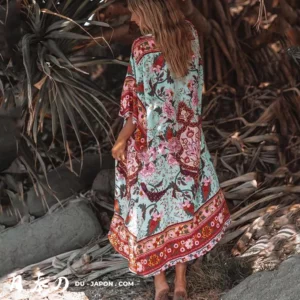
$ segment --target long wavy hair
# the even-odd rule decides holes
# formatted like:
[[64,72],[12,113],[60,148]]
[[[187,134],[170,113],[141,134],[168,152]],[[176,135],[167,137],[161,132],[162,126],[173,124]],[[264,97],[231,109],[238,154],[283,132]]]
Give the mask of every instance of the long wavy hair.
[[128,0],[128,7],[130,11],[135,13],[141,20],[141,30],[143,34],[152,34],[159,49],[163,55],[170,68],[172,74],[180,78],[186,76],[188,72],[193,53],[191,41],[191,29],[189,24],[185,20],[184,14],[181,11],[177,4],[176,0]]

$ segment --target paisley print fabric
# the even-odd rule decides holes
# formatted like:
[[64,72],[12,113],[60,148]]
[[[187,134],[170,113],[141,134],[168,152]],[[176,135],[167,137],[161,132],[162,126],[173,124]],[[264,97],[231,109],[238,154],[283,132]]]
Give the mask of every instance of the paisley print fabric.
[[202,129],[201,116],[203,77],[203,69],[197,32],[191,24],[192,36],[193,57],[188,75],[180,79],[174,79],[163,56],[158,49],[152,36],[144,36],[134,41],[130,61],[121,99],[120,115],[126,120],[131,115],[137,127],[127,144],[126,161],[116,163],[116,173],[115,210],[108,236],[113,247],[128,260],[130,271],[144,277],[156,275],[179,262],[187,262],[207,253],[219,242],[231,221],[229,211],[214,168],[205,140]]

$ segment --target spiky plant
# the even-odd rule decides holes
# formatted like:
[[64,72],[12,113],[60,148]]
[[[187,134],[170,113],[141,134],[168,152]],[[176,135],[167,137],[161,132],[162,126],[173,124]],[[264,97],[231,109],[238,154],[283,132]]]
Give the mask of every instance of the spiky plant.
[[[4,170],[17,158],[25,166],[33,182],[40,184],[39,179],[39,174],[46,175],[48,164],[61,164],[66,157],[83,156],[84,148],[92,138],[95,148],[101,154],[101,139],[99,135],[99,127],[111,144],[113,140],[113,133],[110,126],[112,119],[111,112],[118,108],[118,102],[98,84],[94,83],[89,72],[91,66],[105,64],[127,64],[114,58],[114,54],[103,34],[109,35],[113,33],[113,29],[106,23],[92,20],[95,12],[108,6],[112,1],[108,4],[93,0],[65,0],[59,1],[27,0],[0,1],[0,108],[4,117],[11,123],[11,117],[8,111],[18,109],[19,113],[17,118],[20,125],[17,136],[11,135],[10,149],[4,149],[6,153],[10,153],[10,158],[3,155],[0,159],[0,178],[2,191],[12,191],[21,195],[22,191],[8,184],[7,175],[11,173]],[[98,46],[98,56],[85,54],[84,47],[92,41]]]
[[21,106],[24,110],[23,118],[26,122],[26,132],[37,144],[39,132],[43,131],[46,120],[50,119],[52,139],[55,140],[59,129],[61,132],[65,149],[69,149],[67,126],[68,122],[74,131],[78,142],[81,148],[81,135],[78,126],[78,117],[84,122],[98,143],[93,127],[91,117],[108,132],[109,124],[108,120],[110,116],[106,108],[105,103],[117,104],[113,98],[90,80],[89,75],[83,68],[92,64],[107,63],[108,59],[113,60],[113,53],[108,57],[88,57],[80,53],[81,46],[88,41],[93,40],[101,47],[109,44],[99,35],[94,37],[90,32],[95,31],[101,32],[101,28],[110,28],[106,23],[88,20],[98,6],[98,1],[63,1],[59,2],[49,1],[38,1],[30,0],[21,2],[16,8],[18,13],[14,14],[20,16],[21,22],[16,44],[12,45],[15,49],[8,61],[9,65],[3,64],[1,86],[5,87],[4,98],[10,100],[4,102],[5,106]]

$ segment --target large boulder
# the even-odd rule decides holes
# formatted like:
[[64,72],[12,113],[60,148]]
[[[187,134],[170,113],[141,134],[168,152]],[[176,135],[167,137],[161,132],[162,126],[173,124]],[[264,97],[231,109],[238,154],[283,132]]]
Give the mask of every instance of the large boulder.
[[286,261],[282,262],[278,269],[273,271],[265,271],[252,274],[222,297],[221,300],[275,300],[273,299],[282,300],[294,300],[299,299],[300,289],[299,283],[300,273],[300,255],[296,255],[288,258]]
[[[50,171],[47,175],[49,185],[55,194],[47,193],[47,191],[45,196],[48,208],[57,203],[56,197],[60,200],[66,199],[83,190],[91,187],[95,178],[101,169],[109,169],[113,167],[115,163],[111,155],[103,155],[102,160],[102,166],[100,163],[100,159],[98,154],[88,154],[84,156],[83,162],[83,166],[80,173],[81,164],[79,160],[72,160],[72,166],[75,173],[65,166],[62,166],[54,170]],[[48,210],[48,209],[44,202],[36,193],[33,187],[26,195],[29,213],[37,217],[43,216]]]
[[35,221],[7,229],[0,233],[0,276],[6,275],[15,270],[34,264],[62,253],[74,250],[85,246],[93,239],[103,234],[102,228],[92,210],[86,202],[78,201],[72,201],[64,208],[40,218]]

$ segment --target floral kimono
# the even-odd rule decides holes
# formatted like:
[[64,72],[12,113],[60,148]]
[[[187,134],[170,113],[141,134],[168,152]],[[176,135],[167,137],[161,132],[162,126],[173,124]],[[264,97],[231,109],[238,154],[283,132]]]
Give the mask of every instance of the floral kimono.
[[127,143],[126,160],[116,164],[116,183],[114,212],[108,237],[115,250],[128,260],[130,271],[144,277],[154,276],[180,262],[191,261],[209,252],[221,239],[231,221],[230,214],[207,147],[202,129],[201,114],[203,78],[203,69],[198,36],[196,31],[191,24],[193,36],[191,41],[194,52],[188,75],[182,79],[174,79],[162,54],[157,48],[154,39],[151,35],[144,36],[134,41],[130,61],[121,99],[120,115],[126,120],[131,115],[136,126],[136,130]]

